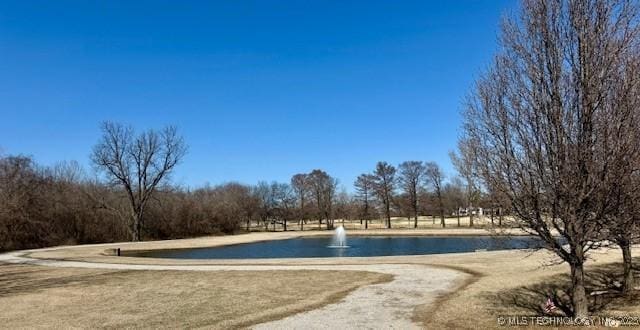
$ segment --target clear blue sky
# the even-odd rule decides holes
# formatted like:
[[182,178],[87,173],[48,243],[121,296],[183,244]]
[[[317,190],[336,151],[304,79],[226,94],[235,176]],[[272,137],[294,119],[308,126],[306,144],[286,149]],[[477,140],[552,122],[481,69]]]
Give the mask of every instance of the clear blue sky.
[[495,50],[500,18],[516,9],[514,0],[405,1],[17,1],[0,1],[0,153],[32,155],[38,162],[49,165],[61,160],[76,160],[88,167],[91,148],[99,138],[99,123],[104,120],[119,121],[141,129],[177,124],[189,146],[189,153],[173,177],[177,183],[194,186],[232,181],[255,183],[259,180],[289,181],[290,175],[320,167],[338,178],[349,190],[356,175],[371,170],[380,159],[395,164],[405,160],[435,160],[453,174],[447,152],[455,148],[461,105],[475,78],[489,63]]

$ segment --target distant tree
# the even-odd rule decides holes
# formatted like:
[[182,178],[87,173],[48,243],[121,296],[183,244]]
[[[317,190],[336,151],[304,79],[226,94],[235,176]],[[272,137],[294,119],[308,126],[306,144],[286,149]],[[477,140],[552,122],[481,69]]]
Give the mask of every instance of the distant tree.
[[306,213],[305,211],[306,203],[310,190],[309,175],[302,173],[300,174],[295,174],[291,179],[291,186],[297,196],[297,200],[299,204],[298,208],[298,212],[297,216],[300,223],[300,230],[304,230],[304,222],[306,219]]
[[40,197],[41,192],[47,190],[47,181],[31,158],[22,156],[0,157],[0,250],[28,247],[34,247],[47,242],[47,234],[50,230],[50,224],[40,215],[47,207],[46,200]]
[[246,223],[246,230],[248,233],[251,229],[251,223],[260,212],[260,201],[257,197],[254,192],[255,187],[248,185],[239,184],[235,183],[240,186],[237,189],[237,196],[242,196],[238,202],[243,211],[242,213],[244,220]]
[[222,202],[220,206],[221,209],[226,209],[230,218],[223,222],[228,224],[227,231],[235,230],[239,228],[241,222],[245,222],[250,225],[251,218],[255,210],[256,200],[252,198],[250,186],[235,182],[230,182],[222,185],[218,188],[221,192]]
[[452,162],[459,175],[465,180],[465,192],[467,215],[468,213],[470,224],[469,222],[470,227],[474,227],[474,207],[476,206],[480,196],[480,192],[477,173],[474,171],[475,155],[474,147],[471,140],[460,140],[458,144],[458,153],[452,152],[449,154]]
[[87,218],[91,217],[91,210],[94,205],[88,199],[85,187],[87,182],[87,177],[83,169],[78,162],[72,161],[57,162],[52,168],[45,171],[50,180],[50,190],[48,194],[48,198],[53,204],[49,210],[51,218],[55,219],[55,226],[62,230],[63,234],[76,242],[84,242],[87,238],[88,223]]
[[503,216],[506,208],[509,204],[508,197],[499,190],[501,189],[496,189],[493,187],[488,186],[487,189],[486,194],[483,195],[485,202],[483,203],[490,208],[491,224],[494,225],[495,223],[495,216],[498,215],[498,226],[502,228],[503,222]]
[[437,201],[438,205],[438,209],[441,221],[441,226],[445,227],[444,205],[443,196],[443,188],[444,174],[436,162],[427,162],[425,168],[425,173],[428,183],[433,187],[433,191]]
[[272,195],[271,187],[268,182],[263,181],[259,181],[257,185],[253,187],[252,196],[257,200],[259,205],[257,215],[260,223],[262,223],[266,230],[268,230],[269,220],[271,219],[272,215],[273,208],[275,207],[275,202]]
[[391,229],[391,206],[395,185],[395,178],[396,168],[386,162],[378,162],[374,173],[375,179],[375,191],[377,196],[383,205],[385,217],[386,217],[386,227]]
[[287,221],[292,218],[296,200],[295,192],[289,184],[275,182],[271,184],[271,192],[273,200],[272,213],[274,217],[274,222],[280,222],[283,226],[283,230],[287,232]]
[[350,219],[352,211],[351,208],[352,204],[352,200],[344,187],[336,194],[335,201],[335,209],[334,214],[335,218],[341,220],[343,225],[344,225],[345,220]]
[[327,229],[333,229],[333,224],[332,211],[335,194],[336,194],[337,180],[322,170],[316,169],[308,174],[309,183],[315,200],[316,208],[318,214],[319,226],[321,226],[323,218],[326,221]]
[[357,178],[354,184],[356,191],[356,197],[362,204],[362,211],[360,215],[361,223],[363,218],[365,222],[365,229],[368,229],[368,222],[370,218],[370,201],[374,192],[376,179],[374,175],[368,174],[360,174]]
[[[209,211],[210,220],[215,220],[215,226],[219,227],[224,232],[230,233],[235,231],[240,228],[240,224],[250,217],[252,210],[252,203],[254,202],[251,197],[251,187],[235,182],[230,182],[213,187],[209,192],[210,198],[205,206]],[[213,227],[214,223],[209,225]]]
[[103,172],[112,184],[120,186],[126,194],[129,204],[129,215],[132,241],[140,241],[143,222],[144,213],[149,202],[159,185],[165,181],[186,153],[186,146],[182,138],[174,127],[167,127],[160,131],[150,130],[135,136],[132,128],[120,124],[105,122],[102,126],[102,137],[92,152],[92,160],[97,169]]
[[449,210],[455,213],[457,217],[457,226],[460,227],[460,209],[464,204],[465,202],[464,185],[459,177],[454,177],[448,181],[445,185],[443,191],[443,196],[445,207]]
[[414,218],[414,228],[417,228],[418,220],[418,191],[423,181],[425,173],[425,165],[420,161],[405,161],[399,165],[398,169],[399,171],[399,175],[398,179],[400,186],[405,194],[408,203],[411,209],[412,214]]
[[[413,216],[414,212],[411,200],[406,192],[400,190],[394,194],[394,198],[392,198],[391,203],[392,214],[394,210],[394,213],[407,218],[408,222],[408,227],[413,226],[414,222]],[[420,200],[416,204],[421,205]],[[395,185],[399,185],[398,181]]]

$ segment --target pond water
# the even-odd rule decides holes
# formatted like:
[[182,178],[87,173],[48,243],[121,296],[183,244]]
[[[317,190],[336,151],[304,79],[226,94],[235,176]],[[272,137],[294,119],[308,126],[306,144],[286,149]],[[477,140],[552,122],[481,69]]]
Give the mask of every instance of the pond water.
[[217,247],[186,249],[146,251],[135,254],[135,256],[162,258],[193,259],[243,259],[266,258],[299,258],[322,257],[359,257],[436,254],[448,253],[471,252],[478,250],[497,250],[535,248],[541,246],[540,240],[530,236],[516,237],[464,236],[441,236],[437,237],[417,236],[356,236],[348,237],[348,248],[328,248],[332,243],[332,237],[314,237],[267,241]]

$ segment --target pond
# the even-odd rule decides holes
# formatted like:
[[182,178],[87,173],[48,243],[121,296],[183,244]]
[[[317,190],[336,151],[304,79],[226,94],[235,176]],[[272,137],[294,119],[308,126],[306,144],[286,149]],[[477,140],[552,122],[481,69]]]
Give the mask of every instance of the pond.
[[436,237],[424,236],[353,236],[348,238],[348,248],[330,248],[332,237],[313,237],[266,241],[216,247],[185,249],[148,251],[137,253],[133,256],[163,258],[192,259],[246,259],[269,258],[299,258],[322,257],[363,257],[405,255],[416,255],[449,253],[472,252],[479,250],[497,250],[535,248],[542,246],[538,238],[527,236],[503,237],[481,236],[440,236]]

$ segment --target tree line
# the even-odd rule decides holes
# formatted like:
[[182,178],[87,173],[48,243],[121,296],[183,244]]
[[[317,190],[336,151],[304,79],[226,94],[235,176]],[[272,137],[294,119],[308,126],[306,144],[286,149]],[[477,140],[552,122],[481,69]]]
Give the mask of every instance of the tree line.
[[590,299],[585,288],[585,265],[590,252],[603,246],[618,245],[623,255],[623,282],[620,290],[626,294],[634,290],[631,244],[638,239],[640,219],[640,53],[639,5],[637,1],[617,0],[565,0],[543,1],[525,0],[519,16],[506,19],[502,26],[499,51],[489,69],[477,82],[463,114],[464,130],[455,158],[461,174],[472,186],[501,197],[507,201],[517,222],[525,231],[538,236],[557,257],[570,266],[572,286],[570,296],[573,315],[582,317],[588,315]]
[[76,162],[66,162],[50,167],[39,166],[30,157],[16,156],[5,156],[0,159],[0,250],[22,249],[64,244],[95,243],[145,239],[164,239],[216,234],[234,232],[238,227],[238,220],[253,216],[248,211],[256,209],[248,206],[254,199],[249,188],[240,184],[232,183],[190,190],[168,185],[159,186],[149,199],[144,208],[141,224],[135,224],[128,193],[119,186],[114,186],[90,177]]
[[440,217],[442,227],[446,215],[456,214],[459,218],[461,209],[467,210],[471,204],[490,200],[472,197],[462,180],[456,177],[447,181],[443,172],[435,162],[407,161],[395,167],[386,162],[379,162],[371,173],[362,174],[354,181],[354,194],[340,187],[337,179],[321,169],[293,175],[290,182],[260,182],[250,185],[233,182],[194,189],[187,189],[171,184],[171,175],[187,151],[186,145],[174,127],[136,133],[132,127],[107,121],[101,126],[102,136],[92,151],[91,158],[94,170],[89,172],[75,162],[64,162],[48,167],[38,165],[31,157],[7,155],[0,157],[0,250],[31,248],[54,245],[178,238],[256,230],[297,229],[333,229],[336,219],[357,220],[367,229],[371,221],[383,218],[387,228],[391,228],[391,217],[406,217],[417,228],[419,215],[429,214]]

